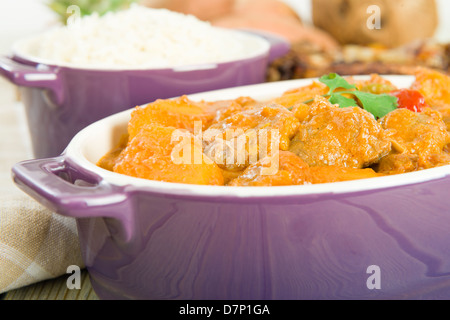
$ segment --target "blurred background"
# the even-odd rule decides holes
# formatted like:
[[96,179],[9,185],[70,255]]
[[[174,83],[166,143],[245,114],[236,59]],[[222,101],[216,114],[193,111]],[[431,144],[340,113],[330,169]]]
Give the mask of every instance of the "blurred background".
[[[399,0],[394,2],[389,0],[184,0],[13,0],[0,0],[0,54],[8,54],[13,43],[18,39],[39,33],[51,27],[59,24],[67,18],[66,9],[70,4],[79,4],[84,13],[94,10],[105,12],[110,9],[128,5],[133,2],[156,8],[164,7],[179,12],[192,14],[217,26],[233,28],[250,28],[275,33],[284,37],[292,44],[291,52],[273,63],[268,70],[268,80],[272,81],[313,77],[329,72],[345,74],[389,73],[408,74],[407,66],[421,65],[450,73],[450,0]],[[366,8],[375,3],[380,7],[382,28],[378,30],[369,30],[366,26],[369,15]]]
[[[58,21],[58,16],[45,4],[52,1],[44,0],[0,0],[0,53],[6,53],[14,41],[19,38],[41,32]],[[436,39],[442,42],[450,42],[450,1],[446,0],[436,0],[438,6],[439,24],[435,34]],[[311,0],[281,0],[295,10],[305,24],[312,24],[312,7]]]

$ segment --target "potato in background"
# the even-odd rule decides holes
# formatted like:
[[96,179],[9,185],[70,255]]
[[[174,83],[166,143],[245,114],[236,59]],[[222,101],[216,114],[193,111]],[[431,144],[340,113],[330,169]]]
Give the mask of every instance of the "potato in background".
[[[389,0],[312,0],[312,13],[313,23],[318,27],[329,33],[342,44],[358,44],[362,45],[379,44],[389,47],[394,47],[406,44],[418,39],[423,39],[432,37],[437,29],[438,23],[438,19],[437,6],[435,0],[399,0],[395,1]],[[381,25],[381,29],[374,29],[368,28],[367,23],[373,13],[368,13],[368,8],[373,5],[380,7]]]

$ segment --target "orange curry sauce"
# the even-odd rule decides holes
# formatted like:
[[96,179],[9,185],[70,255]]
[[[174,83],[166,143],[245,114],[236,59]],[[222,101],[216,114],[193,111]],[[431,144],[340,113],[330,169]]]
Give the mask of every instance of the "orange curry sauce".
[[[194,102],[184,96],[174,99],[162,99],[134,109],[128,124],[128,131],[116,148],[99,160],[98,166],[117,173],[145,179],[190,184],[240,186],[277,186],[311,184],[344,181],[410,172],[450,164],[450,77],[428,69],[419,68],[415,74],[416,80],[408,90],[415,91],[413,95],[402,93],[391,83],[375,73],[369,80],[362,81],[347,78],[358,90],[390,94],[399,97],[397,109],[378,119],[359,106],[341,108],[327,99],[328,86],[320,82],[289,91],[269,101],[258,101],[246,96],[234,100],[208,101]],[[413,109],[415,104],[421,103],[419,108]]]

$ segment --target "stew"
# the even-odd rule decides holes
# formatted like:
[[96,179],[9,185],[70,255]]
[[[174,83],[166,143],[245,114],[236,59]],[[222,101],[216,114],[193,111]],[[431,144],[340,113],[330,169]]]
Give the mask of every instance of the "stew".
[[186,96],[173,99],[160,99],[146,105],[137,107],[132,111],[127,132],[116,148],[99,160],[98,166],[117,173],[145,179],[179,183],[210,185],[241,186],[276,186],[314,184],[370,178],[416,171],[450,164],[450,77],[430,69],[418,68],[415,74],[415,80],[410,88],[398,88],[389,81],[378,74],[372,74],[369,80],[357,80],[351,77],[345,78],[335,74],[327,75],[309,85],[288,91],[269,101],[257,101],[251,97],[243,96],[233,100],[209,101],[192,101]]

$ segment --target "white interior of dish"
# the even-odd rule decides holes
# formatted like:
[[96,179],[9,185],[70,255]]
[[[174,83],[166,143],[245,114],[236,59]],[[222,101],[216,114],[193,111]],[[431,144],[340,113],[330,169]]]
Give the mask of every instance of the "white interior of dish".
[[[99,159],[116,145],[122,133],[125,133],[132,109],[130,109],[101,120],[89,126],[76,135],[66,150],[66,156],[89,171],[101,176],[106,182],[119,186],[132,185],[142,187],[152,191],[173,194],[211,196],[258,197],[262,197],[332,193],[342,193],[380,189],[418,183],[443,178],[450,175],[450,165],[398,175],[359,180],[311,185],[270,187],[244,187],[210,186],[180,184],[148,180],[131,177],[115,173],[99,168],[96,164]],[[204,93],[189,95],[190,99],[198,101],[203,100],[210,101],[232,99],[242,96],[249,96],[258,100],[265,100],[280,95],[285,91],[311,83],[312,79],[301,79],[253,85],[212,91]],[[415,78],[408,76],[383,76],[399,87],[409,87]]]
[[[13,46],[12,49],[13,54],[23,59],[36,63],[44,65],[65,67],[79,69],[102,70],[145,70],[149,69],[154,70],[165,69],[169,69],[180,72],[185,71],[209,69],[216,68],[218,65],[211,63],[206,64],[186,65],[178,66],[171,68],[165,68],[146,67],[144,64],[137,67],[107,66],[109,67],[78,64],[68,63],[40,58],[36,53],[36,48],[39,43],[39,36],[32,36],[34,37],[25,38],[16,42]],[[225,29],[221,31],[233,34],[244,47],[243,51],[247,53],[238,60],[226,60],[218,61],[217,64],[250,59],[261,56],[268,56],[271,45],[270,42],[261,36],[248,32]]]

